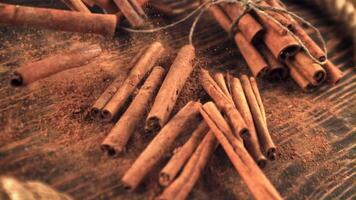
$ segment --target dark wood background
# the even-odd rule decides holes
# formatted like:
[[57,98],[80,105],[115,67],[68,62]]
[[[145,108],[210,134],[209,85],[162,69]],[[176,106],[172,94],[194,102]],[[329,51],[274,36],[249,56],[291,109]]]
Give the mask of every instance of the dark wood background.
[[[157,168],[145,181],[139,191],[128,194],[121,189],[119,180],[153,136],[144,134],[141,126],[128,145],[127,153],[113,160],[104,155],[99,148],[100,143],[113,125],[93,121],[87,117],[87,110],[115,76],[125,77],[128,70],[126,64],[136,51],[154,40],[159,39],[175,50],[186,43],[191,20],[159,34],[128,34],[122,31],[113,39],[92,35],[78,34],[5,26],[0,27],[0,175],[9,175],[24,179],[39,180],[49,184],[59,190],[68,193],[76,199],[151,199],[162,190],[157,184],[157,174],[164,161]],[[272,83],[264,80],[259,81],[266,110],[270,129],[279,149],[279,156],[277,160],[269,163],[264,171],[285,199],[355,199],[356,189],[355,185],[356,89],[355,63],[352,58],[355,51],[350,38],[345,37],[339,23],[334,21],[325,13],[310,5],[305,5],[298,1],[288,3],[290,9],[316,25],[322,32],[327,42],[330,58],[345,74],[344,79],[336,87],[324,86],[314,94],[305,94],[290,80]],[[99,43],[106,50],[102,56],[86,66],[61,73],[24,88],[11,88],[8,83],[12,70],[26,63],[69,49],[76,44]],[[209,14],[205,14],[197,28],[194,41],[199,53],[198,58],[201,64],[216,69],[229,70],[235,73],[249,73],[244,62],[234,44],[213,20]],[[252,199],[246,188],[224,154],[223,150],[219,148],[215,153],[203,175],[190,195],[190,199]],[[181,94],[175,110],[179,109],[189,100],[206,99],[206,95],[199,86],[195,71]],[[34,1],[9,0],[4,2],[36,6],[64,8],[58,1]],[[178,18],[188,13],[196,1],[171,1],[170,5],[178,11],[183,11]],[[177,141],[177,145],[183,142],[189,132]]]

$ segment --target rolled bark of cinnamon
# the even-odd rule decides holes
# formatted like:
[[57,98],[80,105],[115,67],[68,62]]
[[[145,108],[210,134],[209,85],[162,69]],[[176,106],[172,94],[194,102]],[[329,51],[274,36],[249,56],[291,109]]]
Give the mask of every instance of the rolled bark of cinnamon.
[[264,110],[262,110],[259,104],[256,96],[250,81],[248,77],[246,75],[242,75],[244,76],[241,76],[241,81],[244,92],[248,102],[251,113],[253,117],[255,126],[256,126],[258,138],[261,145],[262,149],[265,154],[270,160],[274,160],[276,156],[276,147],[272,139],[268,129],[267,126],[266,119],[264,114]]
[[89,9],[86,6],[81,0],[62,0],[63,3],[67,5],[70,9],[81,12],[87,13],[91,13]]
[[235,105],[243,117],[248,128],[250,133],[250,137],[246,138],[244,141],[247,148],[247,149],[256,162],[261,168],[265,167],[267,160],[266,158],[261,151],[255,127],[251,112],[246,98],[240,81],[238,78],[230,76],[231,78],[229,79],[230,85],[230,89]]
[[254,77],[250,77],[250,81],[253,92],[255,96],[260,110],[263,118],[266,124],[267,124],[266,112],[265,111],[264,105],[262,101],[262,100],[258,87],[256,79]]
[[296,25],[294,28],[294,32],[299,38],[305,46],[315,58],[317,58],[320,62],[324,62],[326,60],[326,56],[322,49],[320,48],[318,44],[315,43],[315,42],[306,32],[300,25]]
[[328,60],[324,66],[323,64],[323,66],[327,73],[327,77],[328,77],[330,83],[333,85],[337,84],[342,78],[343,76],[343,72],[337,67],[329,60]]
[[233,165],[242,178],[246,184],[248,188],[256,200],[281,200],[282,198],[278,192],[267,178],[255,163],[246,150],[243,146],[242,142],[235,138],[231,138],[232,133],[231,129],[226,132],[221,130],[219,126],[222,122],[219,119],[224,119],[213,102],[209,102],[204,104],[200,111],[204,119],[216,137],[219,142],[222,146]]
[[291,59],[291,62],[294,62],[294,65],[299,72],[310,82],[314,85],[317,86],[323,83],[326,79],[326,71],[318,64],[313,61],[307,54],[303,52],[300,52],[295,55],[294,59]]
[[209,132],[204,138],[187,163],[181,173],[179,177],[170,185],[169,185],[157,199],[160,200],[184,200],[186,199],[196,183],[214,151],[217,146],[217,141],[213,133]]
[[[270,29],[274,30],[276,32],[280,35],[284,35],[287,34],[287,30],[284,29],[271,19],[269,18],[265,15],[261,13],[257,12],[256,14],[260,20],[262,24],[263,24]],[[266,11],[265,13],[267,14]]]
[[192,134],[192,135],[186,143],[181,147],[178,150],[172,157],[167,164],[161,171],[159,175],[159,181],[160,185],[164,186],[168,186],[174,179],[178,173],[183,167],[190,158],[203,138],[205,134],[209,131],[209,129],[206,123],[202,121],[196,129]]
[[128,141],[136,129],[137,126],[141,119],[146,115],[149,104],[162,81],[164,77],[165,71],[162,67],[158,66],[153,68],[151,73],[126,111],[113,128],[105,139],[101,145],[101,149],[106,152],[110,156],[117,156],[118,154],[123,152]]
[[286,67],[279,61],[277,59],[265,45],[260,45],[259,48],[261,53],[266,60],[269,66],[268,71],[267,69],[266,77],[271,80],[279,80],[287,78],[287,77],[289,73],[288,68]]
[[[241,18],[238,24],[237,25],[238,30],[239,30],[249,43],[255,44],[259,42],[262,38],[265,32],[263,28],[251,15],[247,13],[243,16]],[[222,6],[226,12],[230,19],[230,26],[232,22],[232,21],[236,19],[242,14],[243,14],[243,9],[240,4],[234,3],[232,4],[226,4],[222,5]]]
[[310,93],[316,90],[316,86],[315,86],[308,81],[297,69],[293,62],[290,61],[290,59],[287,59],[286,63],[289,68],[290,74],[290,75],[292,78],[304,92],[306,92]]
[[193,70],[194,66],[193,62],[195,58],[195,48],[191,45],[185,45],[179,50],[178,54],[170,68],[170,69],[156,97],[152,108],[148,115],[145,128],[149,132],[155,132],[161,129],[165,125],[168,120],[172,110],[181,91],[186,82]]
[[190,102],[180,110],[161,130],[150,143],[146,148],[140,155],[123,177],[122,182],[126,190],[135,190],[142,180],[147,174],[159,161],[165,153],[167,153],[174,143],[176,138],[185,130],[187,126],[192,125],[198,120],[199,116],[199,110],[202,104],[198,102]]
[[9,25],[24,26],[32,26],[32,27],[66,31],[86,33],[91,33],[114,36],[115,32],[117,23],[117,16],[113,15],[107,15],[87,13],[75,12],[63,10],[43,8],[39,8],[22,6],[5,4],[0,3],[0,23]]
[[268,48],[272,53],[278,60],[283,62],[289,57],[291,57],[295,55],[301,48],[298,42],[290,35],[289,34],[283,35],[278,34],[277,32],[272,29],[268,29],[266,33],[264,38],[264,42]]
[[216,72],[214,73],[213,74],[213,78],[218,85],[222,90],[226,96],[230,97],[230,93],[225,80],[224,73],[220,72]]
[[98,56],[103,52],[99,45],[93,45],[86,47],[80,48],[69,52],[55,55],[44,59],[39,61],[28,64],[26,64],[15,70],[10,82],[12,86],[20,86],[27,85],[38,80],[42,79],[65,70],[73,68],[82,66],[92,59]]
[[141,27],[147,22],[145,22],[147,17],[141,7],[139,3],[135,0],[114,0],[115,3],[125,17],[130,23],[133,27]]
[[[232,22],[228,15],[225,12],[219,5],[213,5],[208,7],[209,12],[211,13],[214,18],[225,31],[228,32],[230,31],[230,27]],[[208,0],[201,0],[202,3],[204,3],[208,2]]]
[[122,85],[117,91],[116,93],[105,106],[102,112],[102,117],[107,121],[111,121],[118,112],[122,107],[137,86],[145,76],[153,67],[157,61],[164,53],[164,48],[160,42],[156,42],[151,44],[132,70],[130,72],[127,78]]
[[244,120],[241,115],[236,108],[233,103],[232,98],[224,94],[222,91],[210,75],[208,71],[204,69],[200,69],[200,82],[204,89],[214,101],[218,106],[226,115],[230,122],[233,128],[233,130],[236,136],[244,138],[249,137],[249,131],[246,125]]
[[[98,119],[103,116],[101,114],[102,110],[116,92],[121,86],[122,85],[122,81],[120,75],[113,80],[113,81],[102,94],[97,100],[92,107],[90,111],[90,114],[93,119]],[[132,67],[136,65],[137,62],[143,54],[145,50],[144,48],[143,50],[136,54],[129,64],[129,68],[132,69]]]
[[265,75],[268,70],[268,65],[257,49],[250,43],[249,43],[241,33],[236,33],[235,37],[234,38],[237,45],[240,51],[248,65],[251,71],[255,77],[261,77]]

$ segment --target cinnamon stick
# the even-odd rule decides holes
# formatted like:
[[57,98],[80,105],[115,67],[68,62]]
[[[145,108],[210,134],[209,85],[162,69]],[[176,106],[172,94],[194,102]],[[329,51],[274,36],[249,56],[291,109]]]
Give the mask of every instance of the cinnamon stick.
[[105,139],[101,145],[101,149],[106,152],[110,156],[116,156],[125,150],[125,147],[129,139],[136,129],[137,126],[140,121],[146,114],[147,108],[155,93],[162,81],[166,70],[159,66],[153,68],[151,73],[126,111],[113,128]]
[[70,9],[81,12],[87,13],[91,13],[90,11],[86,6],[81,0],[62,0],[62,2],[66,4]]
[[337,67],[329,60],[328,60],[324,66],[323,64],[323,66],[327,73],[327,77],[328,77],[330,83],[333,85],[337,84],[342,78],[343,76],[343,72]]
[[[92,107],[90,111],[90,114],[93,119],[99,119],[101,116],[102,118],[101,114],[102,110],[116,92],[121,86],[122,84],[121,76],[117,76],[113,81],[102,94],[97,100]],[[136,64],[140,58],[143,54],[146,49],[142,49],[144,50],[140,50],[139,53],[136,54],[129,64],[129,69],[132,69]]]
[[216,72],[214,73],[213,74],[213,78],[218,85],[222,90],[226,96],[230,97],[230,93],[225,80],[224,73],[220,72]]
[[270,200],[283,199],[278,192],[267,178],[255,163],[246,150],[243,146],[242,142],[235,138],[231,138],[232,133],[231,129],[224,131],[220,129],[220,125],[227,122],[218,120],[223,118],[221,114],[213,102],[209,102],[204,104],[200,111],[203,117],[221,145],[235,168],[246,184],[248,188],[256,200]]
[[[256,44],[262,37],[264,33],[264,30],[262,26],[248,13],[247,13],[243,16],[242,16],[238,24],[237,25],[238,30],[239,30],[249,43]],[[232,21],[236,19],[242,14],[243,14],[243,9],[241,5],[236,3],[232,3],[232,4],[227,3],[222,5],[223,8],[226,12],[230,19],[230,26],[232,22]]]
[[247,149],[256,162],[261,168],[265,167],[265,166],[267,162],[266,158],[261,151],[254,123],[250,109],[246,98],[240,81],[238,78],[229,76],[231,77],[229,80],[230,85],[230,89],[235,105],[243,117],[248,128],[250,133],[250,137],[246,138],[244,141],[247,148]]
[[267,29],[267,31],[264,38],[264,42],[270,51],[271,51],[275,58],[276,58],[280,61],[284,61],[289,57],[291,57],[295,55],[301,48],[298,42],[290,35],[289,34],[283,35],[278,34],[277,32],[272,29]]
[[324,82],[326,78],[326,71],[318,64],[313,61],[307,54],[303,52],[300,52],[295,55],[294,59],[291,59],[291,62],[294,62],[294,65],[299,72],[310,82],[314,85],[317,86]]
[[199,124],[199,125],[192,134],[188,141],[181,147],[178,150],[172,157],[167,164],[161,171],[159,175],[159,181],[160,185],[164,186],[168,186],[174,179],[185,164],[190,158],[203,138],[205,134],[209,131],[207,124],[203,122]]
[[179,176],[172,184],[167,187],[164,191],[157,199],[162,200],[185,200],[198,180],[201,174],[208,162],[212,154],[217,146],[217,141],[213,133],[209,132],[204,138],[197,148],[192,156],[187,163]]
[[250,43],[249,43],[241,33],[236,33],[235,37],[234,38],[237,45],[240,51],[248,65],[251,71],[255,77],[261,77],[265,75],[268,69],[268,65],[257,49]]
[[267,123],[266,114],[263,102],[262,101],[261,94],[260,94],[256,80],[254,77],[250,77],[250,81],[253,92],[255,96],[260,110],[263,118],[265,122],[266,123]]
[[9,25],[24,26],[32,26],[32,27],[49,29],[65,31],[100,34],[113,36],[115,33],[117,22],[117,17],[114,15],[108,15],[87,13],[75,12],[63,10],[43,8],[39,8],[23,6],[4,4],[0,3],[0,23]]
[[172,110],[181,91],[191,73],[192,73],[194,66],[193,62],[195,58],[195,48],[191,45],[185,45],[179,50],[178,54],[170,68],[170,69],[156,97],[152,108],[147,117],[145,129],[149,132],[155,132],[161,129],[168,120]]
[[93,46],[84,47],[77,49],[71,51],[66,53],[57,54],[39,61],[28,64],[26,64],[15,70],[10,82],[12,86],[20,86],[27,85],[38,80],[45,78],[65,70],[85,65],[87,62],[101,54],[102,50],[99,45],[91,45]]
[[[293,30],[296,24],[295,20],[291,20],[289,16],[290,15],[285,16],[284,13],[279,13],[266,10],[268,11],[264,11],[267,13],[272,17],[282,24],[282,25],[286,27],[290,30]],[[262,6],[268,7],[270,6],[272,7],[281,8],[280,6],[276,6],[273,2],[272,4],[271,1],[262,1],[258,3]]]
[[139,60],[135,66],[130,72],[127,78],[122,85],[117,91],[115,95],[111,99],[105,106],[102,112],[102,118],[108,121],[113,119],[113,118],[118,112],[122,107],[137,86],[145,76],[153,67],[157,61],[163,54],[164,48],[160,42],[155,42],[150,45],[144,54]]
[[224,113],[227,117],[233,128],[233,130],[236,136],[244,138],[249,137],[249,131],[241,115],[238,111],[234,105],[232,100],[230,96],[225,95],[210,75],[208,71],[204,69],[200,69],[200,82],[204,89]]
[[125,17],[130,23],[133,27],[140,27],[144,25],[147,17],[139,3],[135,0],[114,0],[114,1],[119,8],[122,13]]
[[310,51],[311,55],[312,55],[317,58],[320,62],[324,62],[326,60],[326,56],[324,52],[319,46],[306,32],[299,24],[294,27],[294,32],[299,38],[308,50]]
[[276,147],[272,139],[268,129],[266,119],[264,113],[263,105],[261,106],[260,106],[257,95],[255,93],[249,79],[246,75],[242,75],[244,76],[241,76],[241,80],[242,86],[252,114],[257,131],[258,138],[262,149],[265,154],[270,160],[274,160],[276,156]]
[[[208,7],[209,12],[211,13],[214,18],[225,31],[228,32],[230,31],[230,27],[232,22],[228,15],[225,12],[220,6],[216,5],[213,5]],[[208,0],[201,0],[202,3],[204,3],[208,2]]]
[[165,153],[167,153],[174,143],[176,138],[190,125],[194,124],[198,118],[201,105],[199,102],[190,102],[180,110],[161,130],[150,143],[146,148],[140,155],[123,177],[122,182],[126,190],[133,190],[137,188],[137,187],[150,170],[155,166]]
[[286,67],[278,60],[277,59],[267,47],[264,44],[259,46],[259,49],[261,53],[266,60],[269,66],[268,71],[267,69],[266,77],[271,80],[279,80],[287,78],[287,77],[289,73],[288,68]]
[[301,89],[305,92],[311,93],[312,92],[316,90],[314,89],[318,88],[312,84],[298,71],[296,66],[295,66],[293,62],[289,61],[291,60],[289,58],[286,62],[287,66],[288,66],[290,71],[290,75],[294,81],[298,84]]

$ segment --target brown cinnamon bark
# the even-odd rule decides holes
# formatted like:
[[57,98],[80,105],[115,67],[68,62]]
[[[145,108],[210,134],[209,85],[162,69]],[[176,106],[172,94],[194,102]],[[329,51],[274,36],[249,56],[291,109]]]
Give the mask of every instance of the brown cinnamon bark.
[[157,66],[153,68],[151,73],[141,88],[138,93],[129,107],[113,128],[105,139],[101,145],[101,149],[106,152],[110,156],[117,156],[118,154],[123,152],[128,141],[136,129],[137,126],[141,119],[145,116],[147,112],[147,108],[159,86],[163,80],[165,71],[161,66]]
[[326,71],[318,64],[313,61],[307,54],[303,52],[300,52],[295,55],[294,59],[291,59],[291,63],[292,61],[297,70],[310,82],[314,85],[317,86],[321,84],[325,81],[326,77]]
[[292,78],[304,92],[306,92],[310,93],[316,90],[316,86],[315,86],[308,81],[297,69],[297,68],[294,64],[294,62],[291,62],[291,59],[287,59],[286,63],[289,68],[290,72],[290,75]]
[[179,171],[183,168],[186,163],[190,158],[203,138],[209,130],[208,125],[204,122],[203,122],[199,124],[199,125],[196,129],[192,134],[192,135],[186,143],[181,147],[178,150],[172,157],[167,164],[161,171],[159,175],[159,181],[160,185],[164,186],[168,186],[174,179],[177,175]]
[[[255,44],[261,40],[264,33],[264,30],[262,26],[248,13],[247,13],[243,16],[242,16],[238,24],[237,25],[238,30],[239,30],[249,43]],[[230,18],[231,23],[230,24],[236,19],[243,13],[243,9],[240,4],[235,3],[231,4],[226,3],[228,4],[223,4],[222,6],[225,11]]]
[[114,0],[114,1],[122,13],[125,17],[130,23],[133,27],[141,27],[146,23],[146,19],[147,17],[142,8],[140,4],[135,0]]
[[[241,18],[238,24],[237,25],[238,30],[239,30],[249,43],[255,44],[260,41],[261,38],[262,40],[262,35],[264,34],[264,30],[262,26],[249,14],[248,13],[241,17]],[[232,3],[234,4],[223,4],[222,6],[225,11],[229,17],[231,22],[230,23],[231,26],[232,21],[236,19],[243,13],[243,9],[240,4]]]
[[108,121],[113,119],[113,118],[118,112],[122,107],[137,86],[145,76],[153,67],[157,61],[163,54],[164,48],[160,42],[156,42],[151,44],[132,70],[130,72],[127,78],[122,85],[117,91],[116,93],[105,106],[102,112],[102,118]]
[[185,166],[180,175],[172,184],[167,187],[164,191],[157,199],[162,200],[185,200],[195,185],[214,151],[217,146],[217,141],[213,133],[209,132],[204,138],[202,142],[200,143],[198,147]]
[[230,76],[231,78],[229,79],[230,85],[230,89],[235,105],[243,117],[248,128],[250,133],[250,137],[246,138],[244,141],[247,149],[258,165],[262,168],[267,164],[267,160],[266,158],[261,151],[254,123],[250,109],[246,98],[240,81],[238,78]]
[[87,62],[101,54],[102,50],[99,45],[91,45],[93,46],[84,47],[65,53],[55,55],[44,59],[39,61],[28,64],[26,64],[15,70],[10,82],[12,86],[20,86],[27,85],[38,80],[42,79],[65,70],[85,65]]
[[200,82],[202,85],[204,89],[224,113],[227,117],[233,128],[233,130],[236,136],[244,138],[249,137],[249,131],[247,127],[243,118],[234,105],[232,100],[230,96],[225,95],[210,75],[208,71],[204,69],[200,69]]
[[[209,11],[222,28],[227,32],[231,31],[230,30],[230,27],[232,22],[228,15],[225,12],[221,7],[217,5],[215,5],[208,7],[208,9]],[[202,3],[204,3],[208,2],[208,0],[201,0]]]
[[[95,119],[99,119],[101,116],[102,118],[101,114],[102,110],[112,97],[117,91],[121,86],[122,84],[121,76],[117,76],[113,81],[102,94],[97,100],[92,107],[90,111],[90,113],[91,117]],[[142,49],[144,50],[140,50],[139,53],[136,54],[129,64],[129,69],[132,69],[134,65],[135,66],[137,62],[143,54],[146,49]]]
[[249,43],[241,33],[236,33],[235,37],[234,38],[237,45],[240,51],[248,65],[251,71],[255,77],[261,77],[265,75],[268,69],[268,65],[257,49],[250,43]]
[[274,160],[276,156],[276,147],[272,139],[268,129],[267,126],[266,119],[264,116],[264,111],[260,106],[250,81],[248,77],[246,75],[242,75],[244,76],[241,76],[241,80],[242,86],[252,114],[255,126],[257,130],[257,133],[259,141],[261,145],[261,148],[265,154],[270,160]]
[[342,78],[343,76],[343,72],[337,67],[329,60],[324,66],[323,64],[324,69],[326,70],[327,74],[330,84],[334,85],[338,83]]
[[32,27],[49,29],[65,31],[100,34],[114,36],[117,23],[117,16],[113,15],[108,15],[87,13],[75,12],[70,11],[53,9],[43,8],[39,8],[4,4],[0,4],[0,23],[11,25],[22,26],[32,26]]
[[284,61],[289,57],[291,57],[295,55],[301,48],[298,42],[290,35],[289,34],[283,35],[278,34],[277,32],[272,29],[267,29],[267,31],[264,38],[264,42],[268,48],[272,53],[278,60],[283,62]]
[[[275,11],[270,11],[266,10],[265,12],[282,24],[284,26],[290,30],[293,30],[295,23],[294,23],[281,13],[273,12]],[[271,7],[269,6],[276,7],[272,5],[265,1],[262,1],[258,3],[259,5],[267,7]],[[283,31],[280,33],[284,34],[288,32]],[[279,8],[278,6],[277,8]],[[276,24],[275,22],[274,24]]]
[[172,110],[181,91],[191,73],[192,73],[194,66],[193,62],[195,58],[195,48],[191,45],[185,45],[179,50],[178,54],[173,63],[156,97],[152,108],[147,117],[145,129],[149,132],[155,132],[161,129],[168,120]]
[[317,58],[320,62],[324,62],[326,60],[326,56],[322,49],[320,48],[318,44],[315,43],[313,39],[311,39],[311,38],[300,25],[296,25],[294,28],[294,32],[299,38],[305,46],[315,58]]
[[231,97],[230,94],[227,84],[225,80],[224,73],[220,72],[217,72],[213,73],[213,78],[220,88],[222,90],[226,96]]
[[263,44],[258,47],[261,53],[268,63],[269,67],[266,74],[266,77],[271,80],[279,80],[287,78],[287,77],[289,73],[288,68],[286,67],[279,61],[277,59],[265,45]]
[[232,133],[231,129],[223,131],[220,127],[221,124],[226,124],[221,114],[217,108],[214,103],[210,102],[205,104],[201,109],[201,113],[204,119],[207,123],[210,128],[225,151],[233,165],[246,184],[248,188],[256,200],[270,200],[283,199],[278,192],[267,178],[255,163],[246,150],[243,146],[242,142],[235,138],[231,137]]
[[157,163],[161,160],[162,156],[170,150],[174,143],[176,138],[190,125],[194,125],[197,121],[199,117],[199,110],[202,105],[198,102],[190,102],[180,110],[161,130],[155,137],[141,154],[122,178],[122,182],[126,190],[135,190],[142,180],[152,169]]
[[87,13],[91,13],[89,9],[86,6],[81,0],[62,0],[63,3],[67,5],[70,9],[81,12]]
[[255,96],[260,110],[263,118],[265,122],[266,124],[267,122],[266,114],[265,110],[264,105],[262,101],[261,94],[260,94],[256,80],[254,77],[250,77],[250,81],[253,92]]

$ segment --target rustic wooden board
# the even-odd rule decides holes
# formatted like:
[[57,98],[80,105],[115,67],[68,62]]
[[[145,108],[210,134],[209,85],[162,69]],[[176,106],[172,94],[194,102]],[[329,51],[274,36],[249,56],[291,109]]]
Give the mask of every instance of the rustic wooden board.
[[[157,38],[176,50],[186,42],[191,20],[160,34],[142,34],[130,35],[123,32],[116,38],[110,39],[92,35],[85,35],[12,27],[0,26],[0,174],[43,181],[62,191],[66,192],[76,199],[151,199],[161,191],[157,184],[157,172],[164,162],[148,177],[143,186],[137,193],[126,194],[120,187],[120,178],[147,144],[153,136],[144,134],[141,127],[130,142],[126,153],[115,160],[107,157],[99,150],[100,143],[113,125],[90,120],[86,114],[91,105],[117,73],[123,80],[128,70],[125,64],[137,50]],[[355,184],[356,98],[355,63],[352,59],[354,51],[349,39],[343,37],[342,30],[338,30],[338,24],[321,11],[313,7],[290,2],[290,9],[303,16],[318,27],[326,38],[331,60],[346,73],[340,84],[332,88],[326,85],[314,94],[303,94],[291,80],[275,83],[260,81],[270,129],[279,148],[279,157],[275,162],[270,162],[264,171],[284,197],[288,199],[354,199],[356,193]],[[100,43],[106,52],[93,62],[84,67],[64,72],[24,88],[13,89],[8,84],[11,71],[22,64],[33,60],[37,60],[53,53],[63,51],[75,45],[85,43]],[[194,41],[199,51],[199,60],[210,68],[230,70],[237,74],[249,72],[234,44],[212,19],[210,15],[206,14],[197,28]],[[220,147],[214,155],[203,175],[191,195],[190,199],[251,199],[245,187]],[[180,109],[188,100],[206,99],[206,95],[198,84],[195,72],[181,94],[175,110]],[[29,5],[64,8],[61,4],[50,1],[30,1],[12,0],[2,2],[19,3]],[[195,3],[191,1],[180,1],[171,5],[178,10]],[[188,133],[176,143],[182,143]]]

